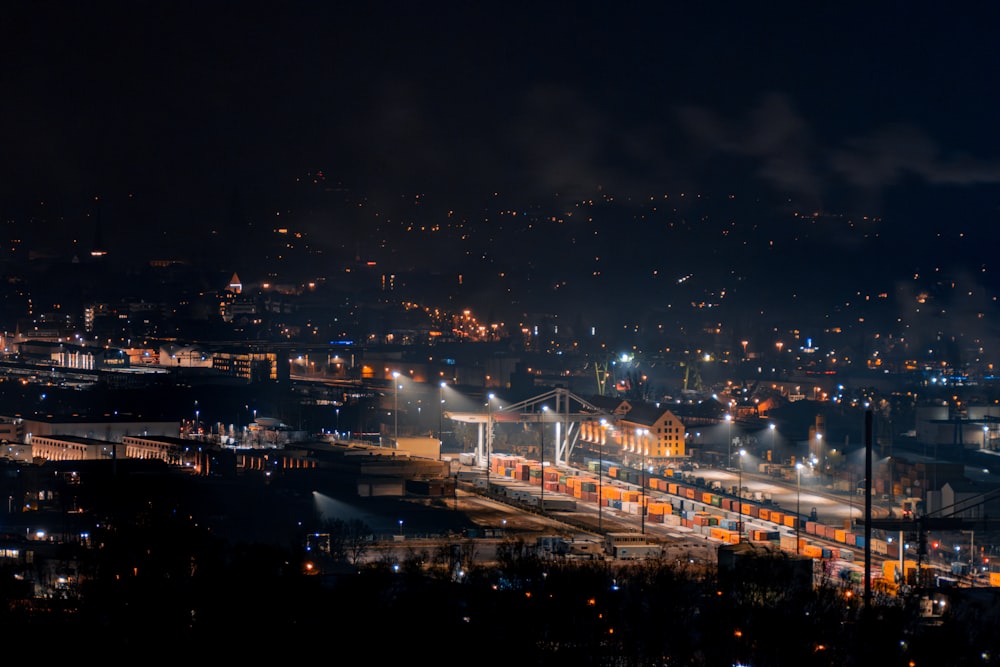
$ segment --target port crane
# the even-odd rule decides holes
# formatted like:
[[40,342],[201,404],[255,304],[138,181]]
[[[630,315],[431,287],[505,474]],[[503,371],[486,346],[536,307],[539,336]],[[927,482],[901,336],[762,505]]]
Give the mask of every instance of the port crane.
[[488,459],[492,453],[493,429],[496,423],[532,423],[553,424],[555,428],[554,461],[557,466],[567,466],[580,435],[580,426],[582,422],[606,420],[609,424],[617,422],[619,415],[612,414],[563,388],[557,388],[517,403],[494,407],[489,403],[485,412],[445,412],[444,418],[466,423],[478,424],[476,459],[480,466],[488,466]]

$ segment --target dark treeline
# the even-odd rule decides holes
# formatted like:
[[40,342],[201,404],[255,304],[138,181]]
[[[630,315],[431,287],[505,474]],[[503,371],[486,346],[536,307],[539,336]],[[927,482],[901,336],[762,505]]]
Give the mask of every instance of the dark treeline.
[[53,558],[78,562],[81,585],[77,595],[33,601],[12,571],[2,573],[0,622],[9,636],[36,647],[56,643],[92,654],[174,657],[305,657],[319,654],[364,656],[364,662],[374,664],[439,662],[443,664],[655,666],[784,665],[994,665],[999,645],[996,606],[956,603],[932,625],[922,616],[919,596],[875,596],[867,609],[859,594],[833,581],[814,586],[790,586],[781,556],[746,560],[735,573],[691,564],[685,559],[626,563],[542,560],[517,536],[504,541],[495,562],[477,565],[474,542],[464,540],[430,552],[411,549],[404,558],[359,558],[367,545],[343,540],[356,535],[358,526],[326,521],[339,548],[321,554],[309,553],[296,542],[289,546],[233,544],[204,529],[189,515],[152,504],[124,522],[95,525],[91,548],[67,546]]

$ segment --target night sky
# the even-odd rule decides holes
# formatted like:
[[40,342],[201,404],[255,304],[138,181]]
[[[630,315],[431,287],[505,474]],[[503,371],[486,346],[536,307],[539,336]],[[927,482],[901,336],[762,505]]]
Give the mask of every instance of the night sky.
[[387,213],[421,195],[435,206],[431,216],[492,206],[524,207],[557,196],[569,201],[613,193],[619,200],[694,191],[792,200],[803,210],[887,216],[903,227],[961,227],[995,227],[1000,189],[997,10],[982,3],[669,3],[538,2],[432,3],[342,2],[17,2],[5,4],[0,17],[0,212],[7,218],[71,228],[98,209],[107,234],[140,227],[146,235],[179,238],[189,231],[218,227],[238,209],[241,216],[308,226],[317,236],[341,234],[350,220],[302,206],[302,184],[315,181]]

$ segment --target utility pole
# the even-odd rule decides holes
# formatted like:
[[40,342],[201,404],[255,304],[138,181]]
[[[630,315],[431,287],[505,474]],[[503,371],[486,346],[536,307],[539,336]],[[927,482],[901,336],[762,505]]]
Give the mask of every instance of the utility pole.
[[598,437],[599,457],[598,508],[598,532],[602,534],[602,518],[603,494],[602,490],[603,468],[603,442],[606,434],[607,422],[603,418],[601,421],[601,430]]
[[872,446],[873,413],[869,407],[865,414],[865,467],[866,471],[865,486],[865,525],[864,530],[865,540],[864,563],[864,607],[867,613],[870,607],[872,594],[871,587],[871,566],[872,562],[871,541],[872,526],[871,522],[872,512],[872,473],[873,455]]
[[544,416],[547,410],[547,406],[543,406],[541,407],[540,438],[540,454],[541,476],[541,486],[540,509],[543,514],[545,511],[544,495],[545,489],[545,465],[544,434],[545,427]]
[[495,395],[491,392],[488,397],[487,407],[488,409],[486,429],[487,427],[486,438],[486,493],[490,494],[490,472],[492,437],[493,433],[492,416],[492,403]]

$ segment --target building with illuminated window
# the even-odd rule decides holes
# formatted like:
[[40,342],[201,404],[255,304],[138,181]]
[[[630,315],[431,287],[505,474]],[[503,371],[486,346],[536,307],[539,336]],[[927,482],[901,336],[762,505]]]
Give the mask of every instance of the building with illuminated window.
[[225,375],[245,380],[250,383],[269,382],[283,382],[289,380],[290,374],[287,352],[270,349],[232,348],[213,351],[211,358],[213,369]]
[[634,462],[651,464],[662,463],[668,460],[686,457],[686,433],[684,424],[672,411],[662,406],[651,404],[638,403],[633,405],[617,422],[617,435],[624,458]]

